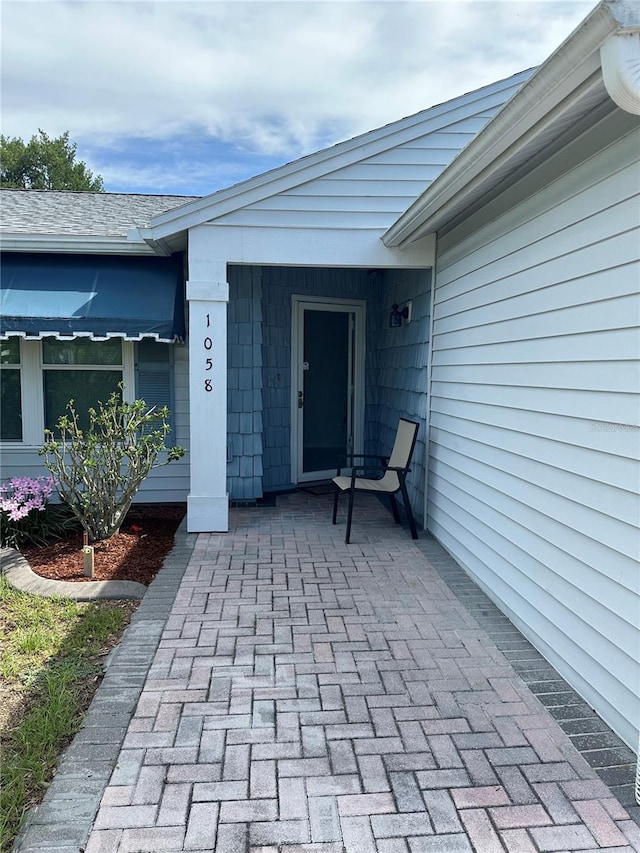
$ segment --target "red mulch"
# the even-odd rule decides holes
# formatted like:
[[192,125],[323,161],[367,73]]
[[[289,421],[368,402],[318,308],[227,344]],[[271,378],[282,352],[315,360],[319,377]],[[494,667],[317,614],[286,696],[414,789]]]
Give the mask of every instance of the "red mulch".
[[[108,539],[94,544],[94,580],[131,580],[147,585],[152,581],[173,545],[175,532],[184,517],[186,509],[184,505],[145,504],[132,507],[118,533]],[[39,547],[23,547],[22,552],[34,572],[46,578],[68,581],[89,582],[93,579],[84,576],[82,547],[83,543],[82,532],[76,532],[64,538]]]

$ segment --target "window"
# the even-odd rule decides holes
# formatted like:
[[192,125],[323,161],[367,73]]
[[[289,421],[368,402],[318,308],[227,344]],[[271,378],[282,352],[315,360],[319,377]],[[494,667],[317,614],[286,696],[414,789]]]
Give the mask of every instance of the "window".
[[125,398],[132,401],[135,397],[134,343],[117,338],[101,341],[79,338],[64,340],[48,337],[41,340],[30,341],[16,338],[0,341],[0,364],[1,380],[0,439],[4,442],[20,442],[24,445],[38,447],[45,441],[44,429],[53,429],[60,415],[64,414],[69,400],[74,399],[82,429],[88,425],[88,408],[96,406],[99,400],[105,402],[123,381]]
[[88,409],[96,406],[98,401],[106,402],[114,391],[118,391],[118,384],[123,381],[123,341],[117,338],[99,342],[82,339],[67,341],[45,338],[42,343],[42,361],[44,400],[44,421],[45,429],[53,430],[60,416],[66,413],[69,400],[73,399],[81,430],[89,427]]
[[124,383],[124,396],[129,402],[141,397],[150,406],[168,406],[171,411],[170,421],[172,428],[167,444],[175,443],[173,400],[174,396],[173,345],[146,339],[136,343],[117,338],[97,342],[83,337],[64,340],[48,337],[41,340],[25,340],[16,337],[0,342],[0,438],[2,442],[20,444],[24,447],[40,447],[44,441],[44,429],[54,429],[59,417],[66,412],[67,403],[73,398],[83,430],[88,424],[88,409],[109,398],[120,382]]
[[5,440],[22,441],[22,404],[20,358],[20,343],[18,339],[13,338],[5,341],[0,341],[0,436]]

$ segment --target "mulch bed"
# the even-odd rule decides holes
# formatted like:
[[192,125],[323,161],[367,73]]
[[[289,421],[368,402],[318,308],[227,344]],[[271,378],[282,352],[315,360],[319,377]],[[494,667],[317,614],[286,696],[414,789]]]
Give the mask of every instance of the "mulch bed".
[[85,577],[83,567],[83,532],[76,532],[60,540],[39,547],[24,547],[21,551],[34,572],[45,578],[68,581],[87,582],[94,580],[129,580],[148,585],[153,580],[174,543],[174,535],[186,512],[185,505],[142,504],[132,507],[118,533],[108,539],[94,544],[94,578]]

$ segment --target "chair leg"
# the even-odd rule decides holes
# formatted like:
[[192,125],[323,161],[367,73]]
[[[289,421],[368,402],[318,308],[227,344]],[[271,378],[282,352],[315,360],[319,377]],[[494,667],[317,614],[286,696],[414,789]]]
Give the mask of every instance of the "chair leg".
[[415,522],[405,483],[404,477],[400,474],[399,478],[401,491],[410,527],[412,539],[418,539],[418,536]]
[[391,507],[395,523],[400,525],[401,521],[396,500],[394,493],[389,495]]
[[333,509],[333,514],[332,523],[335,525],[337,521],[338,504],[341,491],[338,486],[335,486],[334,502]]
[[350,538],[351,528],[354,497],[355,489],[349,489],[349,500],[346,532],[345,543],[348,544],[350,543]]

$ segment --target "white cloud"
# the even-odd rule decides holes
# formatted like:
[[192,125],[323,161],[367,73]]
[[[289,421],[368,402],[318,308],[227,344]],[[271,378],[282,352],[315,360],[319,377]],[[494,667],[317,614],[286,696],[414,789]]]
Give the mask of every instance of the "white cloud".
[[455,2],[270,2],[190,2],[100,2],[31,2],[4,0],[2,7],[3,133],[29,138],[40,126],[52,135],[69,129],[72,139],[104,145],[126,135],[167,140],[176,135],[210,136],[250,151],[290,158],[422,109],[543,61],[594,5],[590,0],[509,2],[470,0]]
[[142,187],[145,193],[158,194],[200,195],[230,186],[276,165],[280,165],[281,161],[254,164],[254,158],[242,159],[227,153],[223,156],[211,157],[193,156],[186,143],[181,152],[170,153],[163,150],[157,151],[144,164],[140,164],[139,159],[132,160],[121,152],[108,151],[83,158],[94,174],[100,174],[108,190],[115,188],[123,192],[140,192]]

